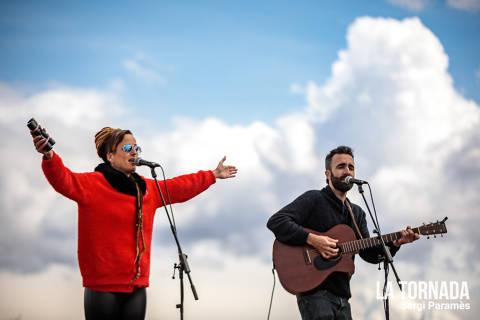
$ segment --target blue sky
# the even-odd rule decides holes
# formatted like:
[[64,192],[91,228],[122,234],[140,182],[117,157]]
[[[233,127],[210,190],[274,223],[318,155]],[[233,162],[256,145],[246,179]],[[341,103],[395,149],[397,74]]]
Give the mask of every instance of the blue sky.
[[[268,218],[303,192],[324,187],[324,157],[332,148],[346,143],[355,149],[356,176],[371,183],[383,233],[448,217],[446,238],[421,240],[402,248],[395,257],[398,273],[406,281],[467,281],[470,292],[470,311],[429,310],[422,312],[402,307],[402,300],[391,299],[392,313],[402,319],[476,319],[480,309],[480,259],[476,253],[480,244],[480,199],[477,192],[480,181],[480,0],[421,0],[341,1],[190,1],[59,2],[0,1],[0,126],[8,156],[0,157],[0,167],[4,168],[0,182],[0,284],[0,319],[83,319],[81,279],[76,259],[77,205],[52,190],[40,168],[41,156],[34,151],[25,124],[33,116],[57,141],[54,149],[73,172],[91,171],[99,162],[93,143],[94,134],[105,125],[131,129],[143,151],[142,157],[165,165],[167,177],[214,168],[223,155],[240,170],[237,178],[219,182],[187,203],[174,205],[179,236],[190,263],[201,301],[197,303],[187,294],[187,318],[194,314],[196,319],[265,319],[271,288],[271,248],[274,236],[265,226]],[[162,210],[156,215],[153,239],[151,279],[147,312],[148,319],[176,319],[177,282],[170,279],[177,252]],[[375,296],[376,282],[383,283],[383,272],[359,259],[352,282],[352,311],[355,319],[384,319],[382,304]],[[276,286],[272,320],[299,319],[295,298]],[[348,197],[357,204],[363,204],[358,192],[352,188]],[[150,171],[142,167],[137,171],[148,179]],[[50,308],[52,299],[58,302],[58,308]]]
[[[359,16],[388,17],[399,19],[416,16],[437,35],[450,58],[449,70],[454,79],[455,87],[467,98],[480,102],[480,78],[476,73],[480,72],[480,21],[478,12],[461,11],[449,6],[443,1],[427,1],[423,10],[412,10],[383,1],[240,1],[179,2],[175,1],[73,2],[56,1],[38,2],[27,1],[19,2],[3,1],[0,5],[1,68],[0,79],[14,85],[41,88],[53,83],[90,88],[106,88],[120,81],[124,87],[122,97],[140,114],[163,118],[185,114],[197,118],[217,116],[231,123],[247,123],[254,120],[270,121],[279,115],[304,105],[303,96],[291,92],[290,86],[294,83],[304,86],[309,80],[321,84],[329,77],[331,65],[340,50],[346,48],[345,34],[348,26]],[[125,67],[126,61],[135,61],[136,65],[150,71],[149,75],[135,75]]]

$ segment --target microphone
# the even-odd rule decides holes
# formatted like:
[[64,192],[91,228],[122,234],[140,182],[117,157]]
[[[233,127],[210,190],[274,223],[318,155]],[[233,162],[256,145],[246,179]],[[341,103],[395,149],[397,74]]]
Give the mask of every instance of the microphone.
[[137,158],[134,159],[134,164],[137,166],[147,166],[151,168],[160,167],[160,164],[153,162],[148,161],[137,157]]
[[354,177],[348,176],[347,176],[344,181],[347,184],[356,184],[360,185],[364,184],[368,184],[368,182],[363,180],[352,178]]

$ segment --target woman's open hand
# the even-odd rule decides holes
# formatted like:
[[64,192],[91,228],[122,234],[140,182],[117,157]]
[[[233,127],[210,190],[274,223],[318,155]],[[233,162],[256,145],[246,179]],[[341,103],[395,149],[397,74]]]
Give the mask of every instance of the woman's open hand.
[[238,170],[235,166],[225,165],[224,166],[225,159],[226,161],[226,156],[224,156],[219,162],[217,167],[213,171],[214,174],[217,179],[222,179],[231,178],[235,177],[235,176],[238,171]]

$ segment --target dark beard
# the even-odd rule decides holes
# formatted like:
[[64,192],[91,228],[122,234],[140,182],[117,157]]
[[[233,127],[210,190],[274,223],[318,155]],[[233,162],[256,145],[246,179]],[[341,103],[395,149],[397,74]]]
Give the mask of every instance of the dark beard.
[[347,176],[341,177],[335,177],[331,171],[331,178],[332,184],[335,189],[340,191],[342,192],[346,192],[350,190],[353,186],[353,184],[346,184],[344,181],[346,177]]

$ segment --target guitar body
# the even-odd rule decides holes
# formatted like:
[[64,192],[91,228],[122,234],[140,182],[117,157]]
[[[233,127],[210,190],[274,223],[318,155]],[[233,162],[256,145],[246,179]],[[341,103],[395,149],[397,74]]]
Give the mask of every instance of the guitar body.
[[[326,232],[321,233],[305,228],[309,232],[319,235],[327,236],[338,240],[337,245],[340,250],[339,256],[333,259],[324,259],[317,250],[308,245],[302,246],[291,246],[275,240],[273,247],[273,259],[274,265],[281,283],[285,290],[295,295],[309,291],[317,287],[334,272],[344,272],[352,275],[355,269],[353,259],[353,255],[360,250],[376,246],[380,244],[380,240],[376,237],[357,240],[353,230],[347,225],[341,224],[333,227]],[[429,236],[448,233],[445,224],[446,216],[442,221],[421,226],[412,229],[416,234]],[[402,237],[402,233],[399,232],[382,235],[382,239],[386,242],[392,242]]]
[[[317,287],[333,272],[344,272],[353,275],[355,268],[353,258],[353,253],[341,253],[337,258],[330,260],[324,259],[319,252],[309,245],[303,246],[291,246],[275,240],[273,247],[273,257],[274,265],[281,283],[285,290],[295,295],[309,291]],[[318,232],[305,228],[309,232],[319,235],[328,236],[334,239],[338,239],[340,243],[357,240],[353,231],[348,225],[341,224],[335,226],[328,231],[323,233]]]

